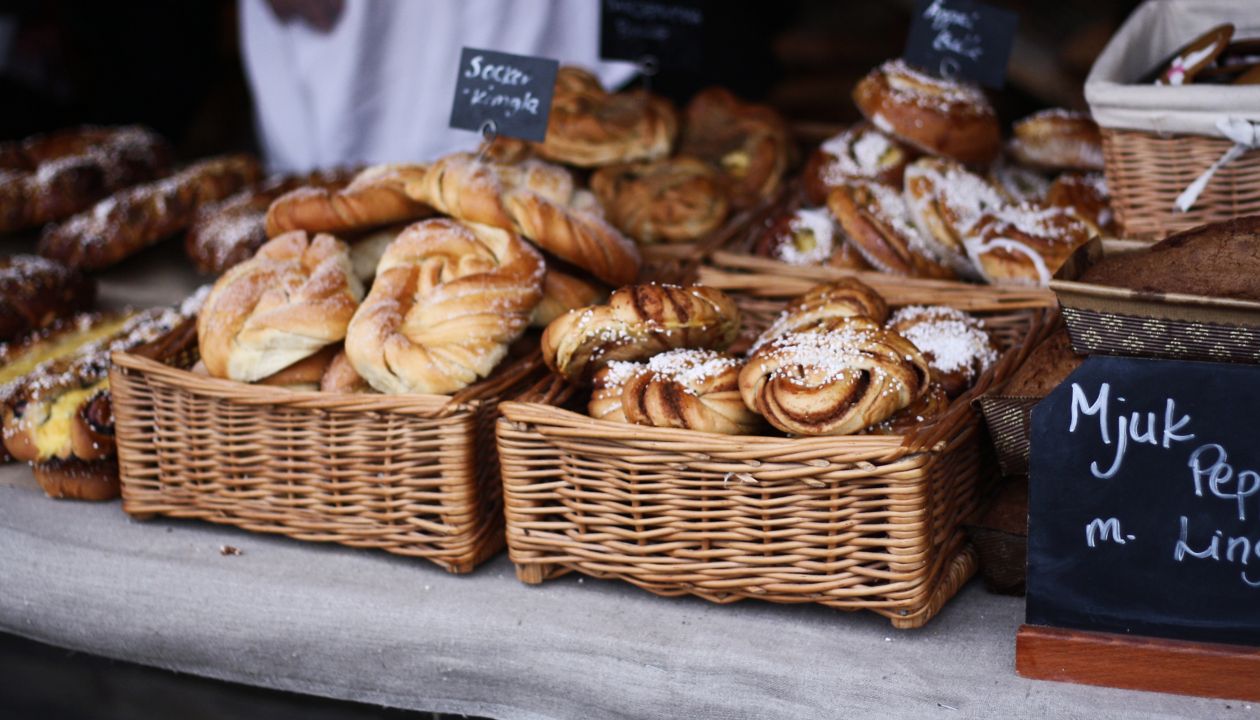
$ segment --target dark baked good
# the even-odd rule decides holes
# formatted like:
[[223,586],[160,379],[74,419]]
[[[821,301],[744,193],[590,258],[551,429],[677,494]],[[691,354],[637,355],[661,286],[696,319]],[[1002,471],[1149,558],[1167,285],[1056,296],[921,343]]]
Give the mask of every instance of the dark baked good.
[[1082,275],[1081,281],[1154,293],[1179,293],[1260,301],[1260,214],[1200,226],[1175,234],[1152,246],[1150,250],[1106,256]]
[[1229,44],[1235,29],[1234,24],[1226,23],[1209,30],[1181,48],[1162,65],[1155,83],[1161,85],[1179,85],[1190,84],[1202,70],[1211,66]]
[[722,172],[731,205],[738,209],[748,208],[775,196],[781,186],[790,158],[791,142],[785,121],[777,112],[767,106],[743,102],[724,89],[714,87],[702,91],[695,96],[686,108],[680,151],[711,163]]
[[1012,376],[1002,394],[1014,397],[1045,397],[1079,366],[1085,360],[1085,356],[1078,355],[1074,352],[1067,329],[1063,327],[1041,342]]
[[0,259],[0,342],[10,341],[22,335],[50,326],[57,320],[89,308],[94,301],[96,288],[94,281],[54,261],[34,255],[17,255]]

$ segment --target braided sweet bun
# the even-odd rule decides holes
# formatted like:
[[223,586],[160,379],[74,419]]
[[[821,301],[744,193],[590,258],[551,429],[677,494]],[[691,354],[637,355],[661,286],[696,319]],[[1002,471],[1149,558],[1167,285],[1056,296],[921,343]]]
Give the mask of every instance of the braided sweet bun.
[[972,165],[985,165],[994,160],[1001,148],[1000,130],[995,113],[984,93],[978,88],[928,76],[910,67],[901,59],[886,62],[859,81],[853,92],[853,98],[859,110],[875,127],[928,154],[945,156]]
[[866,123],[859,123],[824,141],[809,157],[803,172],[804,188],[808,200],[815,205],[824,204],[832,190],[856,180],[868,180],[900,188],[906,164],[911,160],[911,151],[896,140]]
[[754,345],[754,349],[788,333],[822,331],[836,327],[841,323],[852,318],[863,318],[882,325],[888,317],[889,310],[882,296],[869,286],[854,278],[843,278],[833,282],[816,286],[790,302],[772,324],[763,332]]
[[685,156],[648,162],[618,164],[601,168],[592,175],[590,185],[612,224],[641,243],[684,242],[698,239],[717,229],[726,218],[729,208],[718,172],[702,161]]
[[949,408],[950,398],[941,386],[933,383],[925,394],[886,420],[866,429],[863,434],[884,435],[904,435],[943,414]]
[[541,339],[542,358],[551,369],[572,382],[588,382],[598,370],[613,361],[638,361],[668,350],[681,348],[724,349],[736,339],[740,325],[740,313],[733,300],[717,289],[701,286],[683,286],[648,284],[624,287],[614,292],[606,305],[592,306],[570,311],[548,325]]
[[738,377],[744,361],[736,357],[708,350],[678,349],[656,355],[645,363],[613,362],[596,374],[590,409],[591,416],[641,425],[686,429],[725,434],[748,434],[761,425],[760,418],[745,406],[739,392]]
[[209,375],[246,382],[258,381],[320,351],[323,347],[344,339],[351,318],[364,292],[353,272],[347,246],[326,233],[310,238],[305,231],[293,231],[273,239],[259,249],[253,258],[230,269],[215,283],[199,314],[197,326],[201,358]]
[[603,302],[608,297],[608,291],[603,287],[548,267],[543,286],[543,296],[531,315],[530,325],[534,327],[545,327],[558,317],[571,310],[588,306]]
[[538,155],[549,160],[579,167],[590,168],[621,162],[656,159],[669,155],[678,130],[677,113],[668,100],[642,91],[609,94],[592,73],[566,65],[558,70],[545,142],[534,146]]
[[1029,116],[1015,123],[1012,128],[1014,136],[1009,144],[1010,153],[1022,163],[1048,170],[1091,170],[1100,171],[1104,168],[1101,135],[1099,128],[1088,113],[1058,109],[1047,109]]
[[1002,193],[984,178],[969,171],[959,163],[942,158],[921,158],[905,169],[904,196],[912,219],[929,248],[961,275],[973,279],[980,279],[976,269],[968,257],[964,241],[982,216],[1005,207],[1008,203]]
[[922,353],[929,365],[934,383],[940,386],[949,398],[957,397],[971,387],[983,372],[999,359],[997,351],[990,336],[979,321],[966,313],[947,306],[909,306],[898,311],[888,320],[887,327],[911,341]]
[[696,94],[688,104],[679,154],[692,156],[708,162],[722,171],[731,205],[737,209],[748,208],[775,196],[782,184],[792,150],[790,136],[785,122],[779,114],[768,106],[745,103],[723,88],[711,87]]
[[1114,233],[1116,229],[1114,213],[1110,205],[1110,198],[1104,175],[1098,173],[1063,173],[1050,185],[1045,197],[1046,204],[1067,209],[1089,226],[1093,235],[1109,235]]
[[968,253],[986,281],[991,283],[1036,286],[1046,286],[1055,273],[1075,250],[1093,237],[1090,227],[1070,211],[1060,207],[1046,207],[1030,205],[1007,206],[985,215],[976,223],[967,240]]
[[346,338],[346,354],[355,371],[374,389],[387,393],[450,394],[490,374],[507,353],[508,347],[527,328],[531,312],[541,299],[545,264],[540,254],[516,234],[490,226],[439,218],[415,223],[402,232],[381,258],[372,289],[350,322]]
[[363,170],[345,187],[310,186],[294,190],[277,198],[268,209],[265,222],[267,236],[273,238],[287,232],[302,230],[314,233],[325,232],[340,235],[367,230],[384,225],[411,221],[433,214],[430,207],[412,198],[405,190],[408,183],[420,181],[427,169],[424,165],[378,165]]
[[440,212],[461,220],[514,231],[515,223],[504,204],[504,194],[516,190],[528,190],[554,202],[567,203],[576,189],[569,171],[555,165],[535,160],[528,160],[512,165],[485,162],[468,153],[455,153],[436,160],[420,178],[407,183],[407,191],[411,197],[426,203]]
[[860,181],[835,189],[828,198],[828,207],[843,229],[853,246],[870,265],[883,272],[902,276],[947,279],[954,279],[958,263],[938,261],[939,255],[912,222],[908,206],[901,194],[889,187],[878,183]]
[[739,386],[744,403],[781,431],[802,435],[849,435],[882,422],[913,403],[928,390],[930,372],[925,358],[909,341],[865,318],[852,318],[835,329],[819,332],[791,333],[779,337],[753,351],[740,375]]

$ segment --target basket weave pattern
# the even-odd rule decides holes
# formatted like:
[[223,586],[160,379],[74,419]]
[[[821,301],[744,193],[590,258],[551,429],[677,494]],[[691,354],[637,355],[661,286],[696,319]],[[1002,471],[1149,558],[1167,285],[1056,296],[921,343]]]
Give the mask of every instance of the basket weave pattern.
[[[751,598],[787,603],[814,602],[846,610],[869,609],[890,618],[895,627],[923,626],[977,569],[974,552],[966,545],[961,525],[975,512],[983,483],[994,475],[994,463],[970,400],[1014,370],[1030,343],[1009,353],[939,419],[909,436],[858,436],[803,438],[729,436],[593,420],[580,412],[585,397],[568,397],[562,383],[553,377],[516,401],[502,403],[498,434],[504,482],[509,552],[521,580],[533,584],[574,570],[601,578],[618,578],[664,596],[691,594],[722,603]],[[1026,311],[989,318],[998,338],[1023,337],[1032,325],[1040,337],[1039,313]],[[773,315],[741,298],[746,324],[759,325]]]
[[1260,212],[1260,151],[1250,151],[1218,170],[1191,209],[1183,214],[1174,210],[1174,201],[1185,189],[1233,145],[1226,139],[1189,135],[1161,135],[1139,131],[1102,128],[1106,178],[1121,236],[1157,240],[1176,232],[1207,223]]
[[276,533],[308,541],[331,542],[426,558],[454,573],[466,573],[503,547],[501,486],[493,433],[498,397],[539,369],[537,355],[515,362],[461,396],[350,395],[282,390],[202,377],[141,356],[115,354],[111,378],[125,512],[135,516],[165,515],[233,525],[255,532]]

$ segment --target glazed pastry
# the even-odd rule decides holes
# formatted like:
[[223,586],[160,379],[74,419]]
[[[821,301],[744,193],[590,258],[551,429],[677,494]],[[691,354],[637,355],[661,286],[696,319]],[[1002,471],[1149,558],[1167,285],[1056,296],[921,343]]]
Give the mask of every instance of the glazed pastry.
[[678,157],[664,160],[607,166],[597,171],[591,177],[591,188],[601,203],[610,222],[619,229],[641,243],[674,242],[688,242],[704,237],[722,225],[729,209],[719,174],[708,165],[694,158]]
[[983,178],[968,171],[959,163],[939,158],[921,158],[906,169],[904,194],[910,215],[932,253],[942,258],[962,276],[978,280],[977,270],[968,259],[964,240],[971,235],[972,228],[985,214],[999,210],[1008,204],[1002,194]]
[[668,350],[684,348],[721,350],[729,346],[739,333],[740,317],[736,304],[720,290],[702,286],[683,286],[647,284],[624,287],[612,293],[607,304],[573,310],[551,322],[542,335],[541,346],[544,362],[553,370],[571,382],[587,383],[599,369],[613,361],[639,361]]
[[1089,226],[1092,235],[1114,235],[1116,228],[1105,178],[1101,173],[1082,174],[1074,173],[1064,173],[1058,177],[1048,190],[1045,200],[1047,204],[1069,210]]
[[9,232],[64,219],[89,208],[98,200],[121,189],[159,177],[168,171],[171,152],[167,142],[148,129],[136,126],[108,128],[86,126],[32,137],[20,142],[0,143],[0,232]]
[[856,182],[833,191],[828,201],[828,207],[857,251],[876,269],[891,274],[915,277],[952,279],[955,275],[954,269],[941,263],[921,232],[912,223],[909,209],[901,194],[885,185],[869,182]]
[[933,383],[925,394],[886,420],[862,431],[866,434],[881,435],[905,435],[940,416],[949,408],[950,399],[940,385]]
[[668,100],[642,91],[607,93],[593,73],[574,67],[560,67],[556,80],[545,141],[534,145],[534,151],[545,159],[585,168],[624,162],[662,158],[669,155],[678,129],[677,113]]
[[649,426],[687,429],[724,434],[749,434],[761,425],[760,418],[745,406],[740,396],[738,380],[743,361],[736,357],[707,350],[678,349],[659,354],[642,363],[619,361],[610,363],[596,374],[590,409],[592,417]]
[[96,286],[93,280],[54,261],[31,255],[15,255],[0,259],[0,342],[6,342],[47,327],[78,312],[88,309],[95,299]]
[[224,200],[201,207],[197,212],[185,237],[185,250],[199,273],[210,275],[219,275],[232,266],[249,258],[268,238],[265,226],[265,218],[270,205],[281,196],[300,187],[314,187],[335,190],[344,186],[354,177],[350,171],[333,170],[302,175],[272,176],[257,186],[240,191]]
[[408,222],[433,214],[431,208],[410,196],[404,189],[408,183],[418,182],[427,173],[426,165],[376,165],[361,171],[347,186],[337,189],[335,185],[302,187],[282,195],[273,202],[267,212],[265,222],[267,236],[273,238],[287,232],[302,230],[313,233],[329,233],[339,236],[366,231],[386,225]]
[[851,318],[863,318],[880,325],[886,321],[889,311],[883,297],[869,286],[854,278],[844,278],[831,283],[818,285],[788,303],[778,317],[759,337],[753,347],[755,349],[783,335],[791,333],[824,331],[835,328]]
[[837,249],[845,244],[845,238],[831,213],[825,208],[800,208],[793,211],[783,213],[772,221],[758,238],[753,247],[754,254],[797,266],[813,266],[828,263],[836,254]]
[[294,231],[270,240],[249,260],[233,267],[216,282],[199,315],[197,329],[201,357],[210,375],[249,383],[265,378],[345,338],[348,324],[363,294],[363,287],[353,273],[346,245],[326,233],[310,238],[305,231]]
[[973,228],[967,240],[967,249],[975,265],[988,283],[1045,286],[1075,249],[1093,237],[1090,227],[1064,208],[1020,205],[1006,207],[982,217]]
[[928,154],[945,156],[972,165],[987,165],[997,156],[1001,145],[1000,131],[994,110],[980,88],[931,77],[910,67],[901,59],[886,62],[863,78],[854,89],[853,96],[859,110],[878,129]]
[[900,309],[888,320],[887,327],[909,340],[920,350],[930,367],[933,382],[941,387],[949,398],[957,397],[971,387],[983,372],[996,362],[998,354],[990,336],[979,321],[964,312],[945,306],[913,306]]
[[257,160],[247,155],[230,155],[200,161],[163,180],[132,187],[103,200],[92,209],[78,214],[63,223],[46,228],[39,242],[39,254],[55,259],[71,267],[89,270],[104,269],[188,227],[200,207],[221,200],[259,180],[261,171]]
[[1202,70],[1211,66],[1229,44],[1235,29],[1234,24],[1226,23],[1213,28],[1181,48],[1164,64],[1155,81],[1157,85],[1182,85],[1191,83]]
[[991,166],[987,178],[992,186],[1011,204],[1044,202],[1052,182],[1040,171],[1012,162],[1008,156],[1003,155]]
[[1014,136],[1009,145],[1010,152],[1018,160],[1027,165],[1050,170],[1092,170],[1101,171],[1103,167],[1102,143],[1100,130],[1088,113],[1070,111],[1061,109],[1047,109],[1029,116],[1013,125]]
[[607,290],[603,287],[548,267],[543,284],[543,297],[531,313],[530,326],[544,328],[554,320],[570,310],[597,304],[603,302],[608,296]]
[[532,311],[541,299],[545,266],[541,255],[515,233],[488,226],[440,218],[413,223],[391,244],[380,261],[373,286],[349,324],[345,343],[346,353],[353,368],[372,388],[385,393],[450,394],[488,376],[507,354],[508,346],[525,331]]
[[784,334],[752,351],[738,381],[745,405],[783,432],[801,435],[848,435],[885,421],[920,398],[929,388],[929,369],[925,359],[909,341],[867,319],[853,318],[831,330]]
[[894,139],[865,123],[860,123],[825,141],[810,156],[803,171],[804,189],[809,203],[823,205],[831,191],[856,180],[868,180],[901,187],[905,166],[911,159],[909,150]]
[[778,114],[768,106],[744,103],[726,90],[717,87],[704,90],[693,97],[686,110],[680,154],[690,155],[710,163],[722,172],[731,205],[737,209],[745,209],[774,197],[780,189],[790,159],[791,143],[786,124]]

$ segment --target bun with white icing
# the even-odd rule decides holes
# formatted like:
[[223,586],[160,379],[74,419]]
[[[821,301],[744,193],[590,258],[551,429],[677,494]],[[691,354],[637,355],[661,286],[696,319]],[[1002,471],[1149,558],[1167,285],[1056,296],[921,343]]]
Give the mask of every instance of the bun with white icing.
[[1047,204],[1067,209],[1088,225],[1093,235],[1112,235],[1116,229],[1114,213],[1110,205],[1110,198],[1104,176],[1100,173],[1065,173],[1060,175],[1048,189],[1045,200]]
[[[825,208],[799,208],[779,214],[768,223],[753,245],[753,254],[798,266],[814,266],[833,263],[833,259],[846,266],[853,266],[853,262],[844,260],[846,251],[850,251],[847,240],[831,212]],[[858,268],[870,267],[859,260]]]
[[803,174],[805,194],[811,203],[823,204],[832,190],[855,180],[869,180],[900,187],[905,167],[911,158],[911,151],[895,139],[866,123],[859,123],[826,140],[809,156]]
[[982,216],[1006,206],[1008,201],[995,187],[982,177],[967,170],[962,164],[942,158],[921,158],[906,168],[904,196],[914,224],[922,234],[924,242],[932,251],[963,277],[979,279],[977,270],[969,259],[964,241]]
[[1075,249],[1093,237],[1090,227],[1065,208],[1020,205],[1007,207],[985,215],[974,225],[966,241],[968,253],[986,281],[996,284],[1012,284],[1044,287]]
[[880,271],[892,274],[915,277],[950,279],[955,278],[955,271],[940,262],[924,235],[912,222],[908,205],[898,191],[882,184],[870,182],[856,182],[833,190],[828,200],[828,207],[840,223],[851,243],[867,262]]
[[761,424],[761,419],[746,407],[739,392],[739,374],[744,362],[736,357],[708,350],[678,349],[656,355],[645,362],[612,362],[596,374],[589,411],[592,417],[650,426],[686,429],[725,434],[745,434],[755,431]]
[[957,397],[971,387],[983,372],[997,360],[998,354],[990,336],[979,321],[966,313],[947,306],[910,306],[897,311],[888,321],[887,327],[911,341],[922,353],[929,365],[934,383],[940,386],[949,398]]

